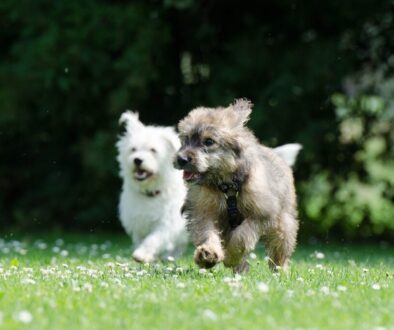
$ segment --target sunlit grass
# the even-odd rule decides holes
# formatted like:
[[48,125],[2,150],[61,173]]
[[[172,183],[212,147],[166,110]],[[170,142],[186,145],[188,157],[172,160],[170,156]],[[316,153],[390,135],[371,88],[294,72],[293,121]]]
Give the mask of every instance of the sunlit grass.
[[394,248],[387,245],[349,246],[331,245],[307,245],[298,247],[290,271],[286,274],[271,274],[264,260],[264,251],[260,250],[250,256],[251,270],[246,276],[236,276],[221,266],[206,272],[198,270],[192,263],[191,250],[180,261],[160,263],[150,266],[137,264],[130,259],[129,239],[124,236],[92,236],[67,234],[60,237],[37,236],[17,239],[8,237],[0,240],[0,328],[7,329],[178,329],[346,329],[394,329]]

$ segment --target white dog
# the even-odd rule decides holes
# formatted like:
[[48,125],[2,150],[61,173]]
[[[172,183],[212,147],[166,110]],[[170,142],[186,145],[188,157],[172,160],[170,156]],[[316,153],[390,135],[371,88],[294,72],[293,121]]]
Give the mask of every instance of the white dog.
[[126,111],[120,118],[120,123],[126,123],[126,133],[122,135],[117,143],[118,155],[117,159],[120,165],[120,175],[123,180],[123,184],[119,206],[119,213],[121,222],[127,233],[131,236],[134,247],[133,258],[139,262],[152,262],[160,256],[169,255],[175,256],[180,254],[188,241],[185,225],[185,220],[181,213],[186,194],[186,188],[182,178],[182,171],[175,169],[172,164],[175,153],[180,147],[180,142],[173,128],[167,127],[145,126],[139,121],[137,113]]

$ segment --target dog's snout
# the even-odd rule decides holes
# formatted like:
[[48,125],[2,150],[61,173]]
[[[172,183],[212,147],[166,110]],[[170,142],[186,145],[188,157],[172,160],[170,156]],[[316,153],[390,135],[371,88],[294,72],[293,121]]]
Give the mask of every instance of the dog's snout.
[[139,158],[135,158],[134,161],[135,165],[140,166],[141,165],[143,161]]
[[183,167],[187,165],[191,160],[192,159],[188,156],[178,155],[177,160],[178,165],[181,167]]

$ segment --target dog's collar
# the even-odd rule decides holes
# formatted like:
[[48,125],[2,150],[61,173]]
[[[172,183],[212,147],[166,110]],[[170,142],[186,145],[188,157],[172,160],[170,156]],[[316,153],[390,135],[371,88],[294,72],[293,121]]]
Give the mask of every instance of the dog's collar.
[[227,205],[227,213],[228,215],[230,228],[233,230],[237,227],[243,222],[244,218],[237,206],[237,198],[241,189],[241,181],[235,178],[230,182],[225,182],[218,185],[218,189],[223,192],[226,199]]
[[158,190],[154,190],[156,191],[147,191],[141,192],[148,197],[154,197],[158,196],[161,192]]

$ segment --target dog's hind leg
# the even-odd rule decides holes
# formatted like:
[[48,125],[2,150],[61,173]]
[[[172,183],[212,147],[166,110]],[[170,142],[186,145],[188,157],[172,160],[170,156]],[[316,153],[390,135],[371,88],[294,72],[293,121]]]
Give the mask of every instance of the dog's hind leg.
[[244,256],[244,257],[239,265],[235,267],[233,267],[233,272],[236,274],[243,274],[248,272],[250,268],[248,261],[246,260],[246,256]]
[[273,225],[269,227],[264,231],[264,235],[262,236],[268,257],[268,263],[271,270],[276,271],[281,269],[286,270],[288,266],[289,259],[294,251],[296,244],[296,239],[298,228],[298,221],[294,217],[287,213],[284,213],[275,221]]
[[256,221],[248,220],[244,220],[241,225],[240,225],[231,232],[227,241],[225,253],[224,265],[227,267],[232,267],[235,273],[243,273],[249,271],[249,266],[246,260],[246,257],[249,252],[252,251],[259,240],[261,232],[260,224]]

